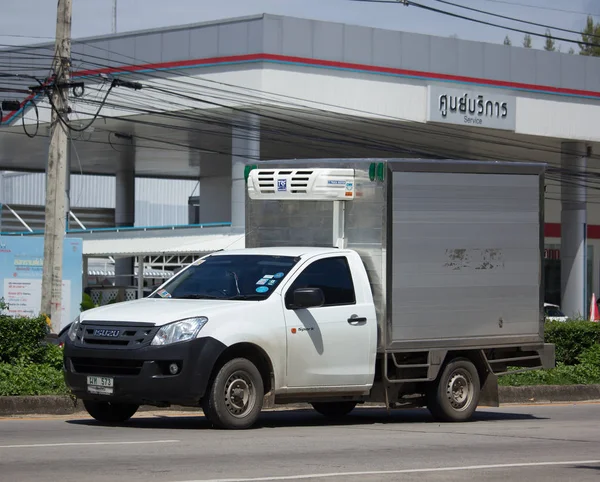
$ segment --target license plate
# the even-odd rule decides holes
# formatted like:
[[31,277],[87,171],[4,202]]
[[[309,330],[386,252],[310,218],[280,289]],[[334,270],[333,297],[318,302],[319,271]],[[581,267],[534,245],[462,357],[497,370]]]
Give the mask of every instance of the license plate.
[[109,395],[113,393],[114,382],[114,378],[108,377],[88,376],[87,378],[88,392],[96,394]]

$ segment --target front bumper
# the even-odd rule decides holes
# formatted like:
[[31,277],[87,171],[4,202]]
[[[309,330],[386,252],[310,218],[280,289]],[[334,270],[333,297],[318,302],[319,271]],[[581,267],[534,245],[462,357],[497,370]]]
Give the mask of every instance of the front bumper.
[[[206,391],[215,363],[226,348],[222,343],[212,338],[199,338],[192,341],[163,346],[147,346],[136,349],[92,348],[78,345],[67,339],[64,349],[64,366],[66,383],[75,396],[83,400],[98,400],[160,406],[177,405],[197,406]],[[114,381],[112,394],[95,394],[88,391],[87,378],[91,375],[101,377],[111,377]],[[173,362],[178,363],[181,370],[175,375],[171,375],[168,366]]]

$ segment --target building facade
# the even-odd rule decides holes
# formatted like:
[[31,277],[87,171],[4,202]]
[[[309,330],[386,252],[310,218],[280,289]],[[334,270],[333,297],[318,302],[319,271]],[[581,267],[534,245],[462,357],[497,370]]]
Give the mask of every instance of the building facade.
[[[244,229],[244,166],[256,159],[363,157],[410,157],[525,161],[547,163],[545,211],[547,258],[545,272],[548,301],[559,301],[570,315],[586,313],[592,292],[600,292],[599,244],[600,214],[594,180],[600,172],[600,133],[595,124],[600,115],[600,59],[567,54],[265,14],[263,15],[78,40],[73,43],[74,78],[84,82],[86,89],[74,102],[80,123],[87,122],[102,108],[102,119],[95,121],[91,132],[74,140],[83,174],[115,176],[115,224],[136,224],[135,176],[200,181],[198,222],[231,222],[233,229]],[[0,141],[0,169],[44,171],[44,140],[21,141],[17,136],[4,136]],[[23,100],[23,110],[4,116],[3,127],[16,134],[24,111],[26,125],[48,125],[51,108],[43,98],[33,96]],[[7,53],[3,62],[28,54],[44,74],[49,66],[38,60],[53,47],[43,44]],[[102,101],[111,77],[140,82],[141,90],[116,88]],[[34,117],[31,102],[39,103],[39,118]]]

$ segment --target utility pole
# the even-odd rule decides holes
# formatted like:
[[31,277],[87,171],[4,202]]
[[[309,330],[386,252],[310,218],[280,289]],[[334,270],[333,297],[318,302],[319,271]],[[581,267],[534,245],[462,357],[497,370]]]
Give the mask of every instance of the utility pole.
[[117,33],[117,0],[113,0],[112,17],[112,33],[115,34]]
[[68,142],[67,116],[69,111],[68,86],[71,63],[71,36],[72,0],[58,0],[55,52],[53,67],[54,78],[51,95],[53,107],[51,117],[51,135],[46,176],[46,192],[45,221],[41,313],[49,318],[50,329],[53,334],[59,332],[62,310],[62,275],[63,245],[66,228],[65,209]]

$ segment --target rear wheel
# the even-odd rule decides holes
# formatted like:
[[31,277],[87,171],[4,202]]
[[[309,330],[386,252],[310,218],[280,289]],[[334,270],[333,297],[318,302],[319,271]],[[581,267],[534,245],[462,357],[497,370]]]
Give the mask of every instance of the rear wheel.
[[459,422],[469,420],[475,411],[479,402],[480,390],[480,379],[476,368],[470,360],[463,358],[456,358],[446,365],[436,381],[432,385],[427,396],[427,407],[436,420],[444,422]]
[[254,425],[262,409],[264,394],[264,385],[260,372],[252,362],[243,358],[237,358],[226,363],[221,367],[203,401],[203,410],[206,416],[215,427],[225,429],[246,429]]
[[84,400],[83,403],[86,410],[93,418],[102,423],[122,423],[128,420],[137,412],[139,405],[131,404]]
[[349,414],[356,406],[357,402],[348,401],[344,402],[318,402],[312,403],[313,408],[319,413],[324,416],[330,418],[340,418],[345,416]]

